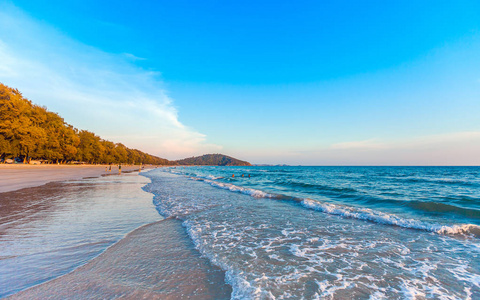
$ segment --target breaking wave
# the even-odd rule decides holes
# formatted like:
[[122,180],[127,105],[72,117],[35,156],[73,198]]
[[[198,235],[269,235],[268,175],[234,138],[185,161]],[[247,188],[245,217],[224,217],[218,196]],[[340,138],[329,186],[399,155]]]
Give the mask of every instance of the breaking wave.
[[480,226],[472,224],[465,224],[445,225],[427,222],[414,219],[405,218],[392,214],[382,212],[367,208],[358,208],[324,202],[307,198],[301,198],[291,197],[284,195],[269,193],[260,190],[238,186],[233,184],[219,182],[201,177],[190,177],[191,179],[207,183],[214,187],[248,195],[257,198],[267,198],[279,200],[290,200],[301,204],[303,207],[327,214],[340,216],[346,218],[350,218],[387,225],[397,226],[410,229],[422,230],[440,234],[453,235],[467,235],[480,237]]

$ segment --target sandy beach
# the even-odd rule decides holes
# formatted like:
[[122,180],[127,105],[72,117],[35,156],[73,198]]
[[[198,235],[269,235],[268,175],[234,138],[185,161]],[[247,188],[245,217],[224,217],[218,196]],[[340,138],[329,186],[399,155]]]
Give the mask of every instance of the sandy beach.
[[[83,299],[110,299],[117,298],[140,299],[181,299],[185,297],[197,299],[230,299],[231,287],[224,283],[224,272],[199,254],[195,249],[181,225],[181,221],[170,218],[140,227],[129,234],[92,261],[70,273],[53,280],[13,295],[8,299],[64,299],[68,298]],[[188,269],[181,268],[188,264]]]
[[[29,187],[40,186],[50,182],[81,179],[87,177],[95,177],[112,174],[118,174],[118,165],[112,165],[111,171],[107,171],[109,166],[105,165],[38,165],[16,164],[0,164],[0,193],[7,192]],[[125,172],[138,170],[140,166],[134,166],[122,165],[122,171]]]
[[122,166],[122,175],[118,176],[118,166],[113,167],[111,172],[105,172],[105,166],[23,165],[1,165],[0,170],[0,277],[4,277],[0,284],[3,295],[13,299],[63,299],[67,298],[84,299],[116,298],[180,299],[187,295],[196,299],[229,299],[232,288],[225,283],[225,273],[200,255],[179,221],[172,218],[154,222],[162,219],[152,204],[152,194],[145,192],[140,188],[150,180],[137,175],[138,166]]

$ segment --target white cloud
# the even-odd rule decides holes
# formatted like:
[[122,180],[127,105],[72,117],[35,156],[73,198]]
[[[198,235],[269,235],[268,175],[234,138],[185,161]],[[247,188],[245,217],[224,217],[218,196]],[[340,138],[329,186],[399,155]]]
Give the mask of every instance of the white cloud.
[[37,104],[47,106],[49,110],[57,112],[69,123],[81,129],[91,130],[104,138],[157,155],[173,159],[201,153],[221,150],[221,146],[206,144],[206,136],[181,123],[178,116],[178,111],[162,86],[158,73],[144,70],[134,65],[134,61],[143,59],[129,53],[111,54],[80,43],[67,37],[50,27],[32,19],[14,7],[3,6],[0,12],[0,81],[12,87],[18,88],[25,96]]

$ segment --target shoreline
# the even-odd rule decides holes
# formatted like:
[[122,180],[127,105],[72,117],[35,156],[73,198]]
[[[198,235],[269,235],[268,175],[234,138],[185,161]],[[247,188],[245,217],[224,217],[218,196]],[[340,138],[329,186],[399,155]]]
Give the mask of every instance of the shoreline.
[[102,253],[109,246],[123,238],[126,234],[142,225],[163,219],[156,211],[151,201],[152,196],[141,188],[151,181],[135,172],[125,171],[122,175],[102,176],[77,180],[50,182],[41,186],[25,188],[0,194],[0,250],[0,288],[0,298],[68,273]]
[[[40,165],[16,164],[0,164],[0,193],[4,193],[19,190],[24,188],[37,187],[52,182],[75,180],[91,177],[97,177],[109,175],[119,174],[118,165],[111,165],[111,171],[107,169],[110,165],[50,165],[46,164]],[[122,173],[138,171],[141,166],[135,165],[122,165]],[[145,170],[156,167],[145,166]]]
[[[53,281],[57,280],[74,272],[90,263],[92,261],[99,258],[99,257],[111,248],[116,245],[121,241],[134,232],[142,228],[143,227],[151,225],[165,220],[166,219],[162,219],[160,220],[152,223],[144,224],[138,227],[127,233],[119,240],[113,244],[108,246],[107,248],[96,256],[69,272],[59,276],[40,283],[31,286],[27,288],[6,296],[5,299],[9,299],[17,297],[17,295],[22,295],[25,293],[31,293],[30,289],[35,289],[43,285],[48,284]],[[53,297],[53,292],[52,295]]]
[[[50,299],[67,298],[72,295],[84,299],[113,298],[117,297],[159,299],[176,299],[186,295],[195,295],[195,299],[230,299],[231,291],[231,286],[225,283],[225,275],[224,271],[213,265],[197,251],[181,224],[182,222],[173,218],[167,218],[162,220],[143,225],[126,234],[122,239],[107,248],[100,254],[83,265],[68,273],[11,295],[6,299]],[[188,265],[188,269],[181,268],[180,260]]]
[[[5,181],[15,182],[21,179],[23,185],[15,190],[0,193],[1,198],[7,200],[3,205],[7,206],[0,228],[5,233],[20,229],[20,235],[16,235],[16,241],[21,245],[36,237],[35,232],[44,225],[55,231],[55,227],[48,227],[67,207],[66,219],[57,223],[61,228],[72,214],[79,216],[76,220],[88,218],[84,213],[90,210],[92,217],[98,213],[98,209],[103,209],[105,217],[106,210],[114,212],[108,220],[113,221],[119,217],[117,204],[129,205],[123,211],[130,216],[137,206],[152,206],[151,210],[138,214],[137,222],[147,222],[124,233],[122,237],[102,250],[95,256],[88,258],[89,253],[97,252],[102,246],[96,243],[105,243],[105,238],[99,238],[95,241],[81,241],[72,248],[65,245],[39,251],[21,253],[17,258],[6,255],[3,264],[4,270],[15,269],[11,281],[27,287],[4,295],[8,299],[55,299],[68,298],[75,294],[75,298],[89,299],[125,297],[129,298],[172,299],[182,298],[183,295],[194,295],[198,299],[229,299],[233,289],[225,281],[225,272],[214,265],[197,250],[179,219],[164,219],[155,209],[150,200],[146,203],[138,198],[139,192],[152,195],[143,189],[144,185],[138,190],[127,187],[132,181],[127,178],[145,177],[138,174],[138,166],[122,166],[122,173],[131,173],[117,178],[118,167],[112,168],[112,172],[105,172],[105,165],[96,166],[25,165],[12,167],[4,166],[0,167],[0,179],[14,175]],[[43,268],[50,275],[31,278],[40,282],[32,285],[20,278],[30,267]],[[82,247],[84,262],[65,260],[78,247]],[[95,180],[80,184],[75,179],[108,176],[100,181],[103,187],[96,190]],[[76,266],[72,269],[51,267],[47,266],[55,262],[61,265]],[[75,203],[75,209],[69,213],[70,203]],[[4,180],[0,181],[0,189],[6,187]],[[54,237],[53,245],[63,240]],[[105,191],[105,183],[110,185],[110,191]],[[92,204],[93,199],[97,199],[96,209]],[[155,166],[146,166],[146,170],[151,170]],[[68,271],[58,276],[53,275],[64,271]],[[152,216],[146,217],[146,212],[151,212]],[[152,222],[152,217],[162,219]],[[52,231],[48,230],[46,236],[52,235]],[[22,233],[25,229],[27,241]],[[115,209],[111,209],[112,203],[116,205]],[[32,259],[38,259],[30,266]],[[14,248],[10,248],[10,252],[15,253]]]

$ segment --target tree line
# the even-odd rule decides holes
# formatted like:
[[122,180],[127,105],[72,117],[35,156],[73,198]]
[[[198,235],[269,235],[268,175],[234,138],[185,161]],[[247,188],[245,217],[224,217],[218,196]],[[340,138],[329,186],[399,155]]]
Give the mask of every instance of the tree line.
[[93,133],[86,130],[80,130],[68,124],[56,113],[48,111],[46,107],[42,107],[34,104],[23,96],[18,90],[0,83],[0,159],[21,157],[25,163],[32,159],[58,163],[80,162],[108,164],[117,163],[166,165],[177,164],[168,160],[151,155],[135,149],[131,149],[120,143],[116,143],[102,139]]

